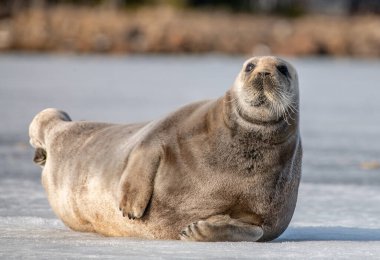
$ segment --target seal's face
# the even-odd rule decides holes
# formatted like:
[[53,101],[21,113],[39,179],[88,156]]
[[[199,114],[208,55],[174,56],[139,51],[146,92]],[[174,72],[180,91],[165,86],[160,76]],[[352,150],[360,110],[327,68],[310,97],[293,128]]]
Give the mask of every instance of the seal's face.
[[268,56],[266,57],[255,57],[248,60],[244,63],[243,67],[236,80],[233,89],[237,111],[245,120],[257,123],[274,123],[283,120],[290,124],[295,118],[298,108],[298,77],[294,68],[287,62],[276,57]]

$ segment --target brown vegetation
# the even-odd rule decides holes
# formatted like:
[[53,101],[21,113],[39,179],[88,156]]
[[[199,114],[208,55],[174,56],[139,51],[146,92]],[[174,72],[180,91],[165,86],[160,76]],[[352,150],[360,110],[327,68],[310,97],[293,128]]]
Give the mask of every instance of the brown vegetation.
[[49,9],[34,9],[22,11],[11,18],[0,20],[0,50],[64,51],[75,52],[147,53],[180,53],[184,52],[195,53],[216,52],[232,54],[261,54],[302,55],[322,55],[376,57],[380,57],[380,17],[376,16],[341,17],[325,16],[306,16],[295,19],[291,19],[219,12],[209,12],[177,10],[165,7],[140,9],[130,12],[95,8],[54,7]]

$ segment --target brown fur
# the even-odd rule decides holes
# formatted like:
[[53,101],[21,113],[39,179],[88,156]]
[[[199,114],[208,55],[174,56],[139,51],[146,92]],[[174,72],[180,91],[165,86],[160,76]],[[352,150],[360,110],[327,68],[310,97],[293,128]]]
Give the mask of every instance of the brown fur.
[[[42,181],[53,209],[66,225],[75,230],[97,232],[109,236],[132,236],[156,239],[178,239],[200,241],[266,241],[278,237],[288,226],[295,207],[301,172],[302,151],[298,125],[298,113],[294,111],[280,117],[268,112],[268,106],[252,107],[256,92],[249,89],[258,72],[270,71],[277,83],[295,93],[293,97],[298,109],[298,82],[295,70],[286,62],[274,57],[263,57],[250,59],[256,63],[256,69],[248,76],[242,71],[231,89],[222,98],[190,104],[159,120],[144,124],[122,125],[72,121],[66,113],[53,109],[47,109],[37,114],[30,127],[31,144],[36,148],[36,163],[43,166]],[[290,80],[286,79],[275,70],[279,63],[286,63],[290,72]]]

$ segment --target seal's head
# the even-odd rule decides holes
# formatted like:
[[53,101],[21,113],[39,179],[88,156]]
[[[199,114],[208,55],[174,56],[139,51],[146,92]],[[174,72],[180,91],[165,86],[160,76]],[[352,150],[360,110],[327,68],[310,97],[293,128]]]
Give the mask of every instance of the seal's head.
[[298,85],[298,78],[297,73],[291,64],[279,58],[271,56],[253,57],[245,62],[241,71],[237,77],[232,90],[236,111],[242,119],[251,123],[260,124],[276,123],[282,121],[284,121],[290,124],[298,118],[297,114],[299,98]]

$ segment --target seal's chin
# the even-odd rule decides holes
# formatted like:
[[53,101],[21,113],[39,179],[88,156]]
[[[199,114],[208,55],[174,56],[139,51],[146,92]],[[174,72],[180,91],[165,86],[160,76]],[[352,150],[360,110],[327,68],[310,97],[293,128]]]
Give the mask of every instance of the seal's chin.
[[246,121],[256,124],[276,124],[282,121],[286,122],[287,124],[291,124],[296,119],[297,109],[295,97],[291,95],[284,92],[280,92],[275,90],[269,90],[265,91],[260,91],[255,93],[254,91],[244,91],[240,94],[244,94],[237,98],[238,105],[237,106],[237,111],[240,117]]
[[284,119],[284,117],[282,116],[278,117],[268,116],[265,115],[261,116],[256,113],[253,116],[250,112],[252,111],[237,110],[239,111],[237,111],[240,118],[247,122],[251,124],[258,125],[273,125],[283,121]]
[[268,101],[268,100],[264,93],[260,93],[257,97],[253,97],[255,98],[249,101],[250,105],[257,108],[262,106],[265,105]]
[[259,97],[255,97],[250,99],[247,98],[243,100],[237,98],[236,111],[239,117],[243,119],[244,121],[255,124],[273,124],[277,123],[282,120],[282,116],[277,114],[273,111],[270,99],[263,95],[263,96]]

